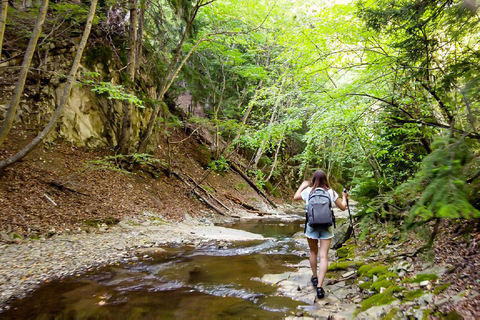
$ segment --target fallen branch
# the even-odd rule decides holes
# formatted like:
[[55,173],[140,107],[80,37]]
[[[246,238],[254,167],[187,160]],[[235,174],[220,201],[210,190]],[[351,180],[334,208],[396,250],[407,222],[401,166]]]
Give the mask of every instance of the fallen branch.
[[242,176],[243,179],[248,182],[251,187],[269,203],[273,208],[277,208],[277,207],[259,187],[244,173],[242,169],[238,167],[239,166],[232,161],[230,159],[228,162],[231,168]]
[[[224,208],[228,211],[231,211],[231,209],[225,205],[218,199],[208,192],[201,186],[191,177],[188,175],[184,173],[183,174],[191,180],[196,186],[196,187],[201,189],[202,190],[210,197],[218,203]],[[194,189],[192,189],[191,192],[196,190]]]
[[[196,190],[192,189],[193,194],[203,201],[204,203],[218,213],[224,216],[225,216],[225,213],[224,213],[209,201],[204,197],[197,192]],[[186,184],[188,188],[191,188],[190,184],[177,173],[172,171],[171,173],[184,183]]]
[[230,194],[226,193],[224,193],[225,197],[228,199],[233,201],[233,202],[238,204],[242,206],[247,209],[254,211],[256,213],[260,212],[259,211],[258,209],[246,203],[245,203],[239,199],[235,197]]
[[60,190],[66,190],[82,195],[86,196],[90,196],[89,194],[83,193],[81,192],[66,186],[67,183],[69,183],[69,182],[65,182],[65,183],[53,180],[48,183],[52,186],[55,187]]
[[55,206],[57,206],[57,205],[54,200],[53,200],[46,194],[44,194],[45,198],[49,201]]

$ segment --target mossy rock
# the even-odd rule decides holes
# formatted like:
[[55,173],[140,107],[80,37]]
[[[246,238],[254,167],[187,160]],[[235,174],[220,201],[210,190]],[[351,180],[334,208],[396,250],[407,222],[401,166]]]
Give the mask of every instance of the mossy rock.
[[399,311],[401,310],[398,308],[392,308],[383,318],[383,320],[394,320],[399,318],[397,314],[398,310]]
[[361,267],[364,263],[360,261],[354,261],[356,260],[352,261],[339,261],[332,263],[328,266],[328,271],[344,270],[348,270],[350,268],[356,268]]
[[386,289],[383,293],[379,293],[372,296],[363,301],[362,304],[360,311],[364,311],[374,306],[386,305],[390,304],[394,301],[398,299],[392,295],[396,292],[400,292],[404,289],[403,288],[398,286],[392,286]]
[[361,284],[359,284],[359,288],[363,289],[361,290],[366,290],[370,289],[371,285],[372,287],[373,282],[371,281],[367,282],[365,282]]
[[451,283],[446,283],[444,284],[443,284],[434,288],[433,293],[435,295],[437,295],[441,293],[446,290],[450,285],[451,287]]
[[383,288],[387,288],[393,285],[393,282],[390,280],[380,280],[382,281],[377,281],[373,283],[370,287],[371,290],[378,292],[380,292],[380,290],[383,286]]
[[389,266],[383,265],[374,264],[370,264],[368,265],[364,265],[358,269],[357,274],[360,275],[364,275],[370,278],[374,277],[372,276],[374,275],[378,275],[376,276],[383,274],[387,272],[389,268]]
[[386,280],[398,278],[398,274],[394,272],[388,271],[377,278],[379,279],[376,281],[381,281]]
[[420,282],[428,280],[429,281],[438,279],[438,276],[435,274],[418,274],[415,278],[411,279],[408,278],[403,280],[402,283],[420,283]]
[[422,289],[418,289],[416,290],[408,291],[404,293],[404,296],[403,301],[412,301],[424,295],[424,291]]
[[337,254],[339,258],[345,258],[353,255],[353,249],[354,248],[348,247],[343,246],[337,249]]

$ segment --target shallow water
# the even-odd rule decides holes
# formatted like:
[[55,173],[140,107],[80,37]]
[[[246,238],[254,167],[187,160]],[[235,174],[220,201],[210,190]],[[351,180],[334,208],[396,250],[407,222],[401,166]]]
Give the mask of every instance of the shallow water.
[[219,246],[209,246],[198,248],[186,247],[170,248],[165,252],[143,260],[139,262],[105,267],[78,277],[52,282],[35,291],[31,296],[13,303],[9,311],[0,313],[0,318],[17,319],[196,319],[257,318],[282,319],[287,315],[294,314],[300,303],[278,295],[275,288],[258,280],[265,274],[278,273],[293,270],[288,265],[304,259],[305,248],[300,248],[291,240],[291,236],[302,229],[301,222],[257,221],[256,222],[240,223],[226,226],[262,234],[270,239],[264,241],[232,243]]

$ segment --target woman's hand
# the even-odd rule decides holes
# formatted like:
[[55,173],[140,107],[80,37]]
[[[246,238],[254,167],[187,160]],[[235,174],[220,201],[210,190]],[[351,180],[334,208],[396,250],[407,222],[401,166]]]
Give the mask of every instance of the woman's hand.
[[293,198],[295,200],[302,200],[301,193],[302,191],[310,185],[310,182],[306,180],[302,182],[295,194]]
[[304,180],[300,186],[299,189],[301,188],[302,190],[306,188],[310,185],[310,181]]

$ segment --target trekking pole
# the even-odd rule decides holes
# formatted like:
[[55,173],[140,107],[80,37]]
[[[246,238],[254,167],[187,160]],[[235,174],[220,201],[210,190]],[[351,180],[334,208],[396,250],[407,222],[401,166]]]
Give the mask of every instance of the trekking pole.
[[[352,228],[353,238],[354,236],[355,241],[355,245],[359,245],[357,243],[357,241],[354,228],[353,221],[349,206],[348,197],[348,195],[346,201],[347,204],[347,208],[349,216],[350,221],[350,225]],[[343,191],[345,194],[347,191],[347,189],[345,187]]]

